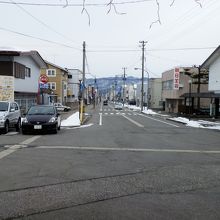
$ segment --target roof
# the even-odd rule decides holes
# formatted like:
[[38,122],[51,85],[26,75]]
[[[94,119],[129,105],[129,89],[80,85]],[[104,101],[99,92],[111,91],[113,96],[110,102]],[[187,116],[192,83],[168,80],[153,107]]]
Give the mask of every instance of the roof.
[[33,61],[34,59],[35,61],[40,67],[41,68],[46,68],[46,63],[45,61],[37,51],[33,50],[32,51],[22,52],[19,53],[23,56],[24,56],[28,55],[32,57]]
[[205,68],[208,69],[212,63],[216,61],[218,57],[219,59],[220,55],[220,44],[215,50],[204,62],[201,66],[201,68]]
[[63,68],[57,65],[52,63],[45,60],[46,64],[48,64],[55,67],[56,68],[57,68],[67,73],[68,73],[68,69]]
[[25,51],[11,50],[7,50],[1,49],[0,52],[0,56],[30,56],[37,64],[40,68],[46,68],[46,64],[44,60],[38,52],[34,50],[30,51]]

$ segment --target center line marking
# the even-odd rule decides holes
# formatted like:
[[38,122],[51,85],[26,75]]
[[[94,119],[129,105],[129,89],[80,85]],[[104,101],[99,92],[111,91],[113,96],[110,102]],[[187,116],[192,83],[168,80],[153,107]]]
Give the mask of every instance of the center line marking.
[[102,126],[102,113],[99,113],[100,116],[99,125]]
[[134,124],[139,127],[143,127],[145,126],[141,124],[128,117],[123,114],[121,114],[122,116]]

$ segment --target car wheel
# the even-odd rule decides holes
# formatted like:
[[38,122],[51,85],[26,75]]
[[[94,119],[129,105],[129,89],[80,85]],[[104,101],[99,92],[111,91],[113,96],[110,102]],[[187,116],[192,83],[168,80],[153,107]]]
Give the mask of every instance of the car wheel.
[[65,107],[64,112],[67,112],[69,110],[66,108]]
[[17,132],[19,132],[21,128],[21,119],[19,117],[17,124],[15,126]]
[[27,131],[26,131],[22,129],[22,133],[23,135],[27,134]]
[[6,121],[5,124],[3,131],[4,134],[7,134],[9,130],[9,123],[10,122]]

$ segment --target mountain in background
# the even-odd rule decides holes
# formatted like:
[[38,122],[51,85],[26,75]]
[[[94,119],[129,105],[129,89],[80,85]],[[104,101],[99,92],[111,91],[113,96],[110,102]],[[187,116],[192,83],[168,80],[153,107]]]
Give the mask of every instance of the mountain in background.
[[[95,81],[94,77],[92,80],[91,78],[87,79],[86,80],[86,86],[91,85],[91,86],[95,86],[102,94],[106,94],[113,86],[116,86],[116,91],[120,91],[121,90],[124,83],[122,75],[121,77],[117,76],[118,77],[109,77],[97,78]],[[125,84],[128,85],[138,84],[141,83],[141,78],[134,77],[132,76],[128,76],[127,78],[126,76]],[[144,80],[146,81],[147,79],[145,78]]]

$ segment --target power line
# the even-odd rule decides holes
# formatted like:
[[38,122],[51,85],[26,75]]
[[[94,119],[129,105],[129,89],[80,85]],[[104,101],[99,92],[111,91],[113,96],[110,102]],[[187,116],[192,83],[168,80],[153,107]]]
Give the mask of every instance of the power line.
[[[200,47],[184,48],[172,48],[156,49],[148,49],[145,51],[153,51],[151,52],[156,51],[180,51],[197,50],[201,50],[216,49],[216,45],[215,47]],[[138,52],[141,50],[139,49],[122,49],[120,50],[89,50],[86,52],[92,53],[97,53],[95,52],[100,53],[104,52],[102,53],[109,52]]]
[[39,23],[41,24],[53,32],[59,35],[72,42],[74,43],[76,43],[72,41],[72,40],[61,33],[57,31],[53,28],[48,25],[33,15],[17,3],[15,1],[11,0],[10,0],[12,3],[16,5],[16,6],[27,14]]
[[[12,2],[4,1],[0,1],[1,4],[17,4],[22,5],[37,6],[41,6],[58,7],[76,7],[93,6],[108,6],[109,4],[109,2],[105,3],[96,3],[74,4],[69,4],[71,3],[66,4],[50,3],[36,3],[18,2],[14,3]],[[127,1],[117,2],[111,3],[115,5],[133,4],[141,3],[146,2],[155,1],[153,0],[135,0],[133,1]]]
[[30,38],[35,39],[46,42],[53,44],[54,44],[68,48],[70,48],[78,51],[82,51],[81,49],[65,44],[53,41],[38,37],[30,35],[15,31],[5,28],[1,27],[0,26],[0,30],[6,31],[12,33],[23,36]]
[[[7,28],[1,27],[0,26],[0,30],[1,30],[12,33],[23,36],[30,38],[35,39],[46,42],[54,44],[68,48],[73,49],[78,51],[82,51],[81,49],[65,44],[38,37],[31,35],[15,31]],[[155,49],[147,49],[146,51],[150,52],[151,51],[180,51],[197,50],[203,50],[216,49],[216,45],[215,47],[204,47],[180,48],[173,48]],[[88,50],[87,52],[93,53],[100,52],[100,53],[103,52],[103,53],[108,52],[138,52],[141,50],[135,49],[127,49],[123,50]]]

